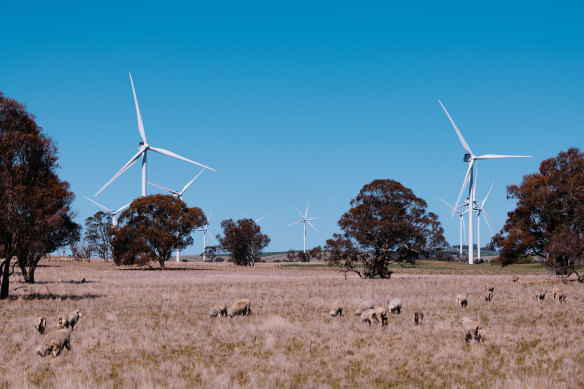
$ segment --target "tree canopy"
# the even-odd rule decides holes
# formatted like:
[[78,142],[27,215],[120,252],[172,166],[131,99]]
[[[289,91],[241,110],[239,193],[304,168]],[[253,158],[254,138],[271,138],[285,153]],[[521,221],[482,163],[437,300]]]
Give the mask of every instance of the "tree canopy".
[[88,217],[85,221],[85,226],[86,228],[84,236],[84,240],[86,244],[91,251],[97,252],[99,256],[107,261],[111,253],[111,237],[109,231],[112,225],[112,218],[111,214],[99,211],[92,216]]
[[540,165],[538,173],[525,175],[520,185],[511,185],[507,187],[507,198],[518,200],[516,208],[508,213],[508,217],[501,231],[493,237],[491,245],[500,248],[500,256],[503,266],[517,261],[526,256],[542,256],[549,267],[562,268],[570,272],[575,270],[575,265],[584,258],[584,155],[576,148],[571,148],[567,151],[559,153],[556,157],[544,160]]
[[222,250],[231,254],[231,257],[236,265],[248,266],[252,266],[260,259],[262,250],[269,244],[270,238],[266,235],[261,233],[261,227],[255,223],[253,219],[244,218],[237,221],[237,223],[230,219],[222,221],[221,224],[224,236],[216,235]]
[[[425,255],[446,244],[443,234],[443,230],[436,214],[427,211],[427,205],[424,200],[415,196],[412,190],[393,180],[375,180],[363,187],[355,199],[351,200],[351,208],[340,219],[338,224],[344,234],[334,234],[332,239],[327,240],[325,250],[330,251],[329,263],[342,266],[345,271],[354,271],[363,277],[370,278],[374,277],[387,278],[391,276],[388,265],[393,262],[405,262],[414,263],[418,256]],[[363,274],[354,266],[359,262],[364,264]]]
[[181,200],[169,195],[162,195],[158,194],[138,198],[132,202],[128,209],[123,212],[118,221],[118,226],[111,228],[113,256],[114,262],[118,265],[145,265],[152,261],[158,261],[161,268],[165,269],[165,262],[171,258],[173,251],[184,249],[193,243],[192,233],[194,229],[201,227],[207,223],[206,218],[202,210],[197,207],[189,207]]

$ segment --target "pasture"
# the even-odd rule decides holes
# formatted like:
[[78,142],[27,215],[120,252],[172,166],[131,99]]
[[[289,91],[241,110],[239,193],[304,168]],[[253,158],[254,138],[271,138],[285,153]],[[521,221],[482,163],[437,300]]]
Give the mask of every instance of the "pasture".
[[[3,346],[0,387],[332,387],[488,387],[492,388],[537,387],[584,387],[584,341],[583,336],[584,286],[574,282],[563,284],[538,266],[518,265],[502,269],[497,266],[426,263],[412,269],[397,269],[391,280],[361,280],[354,274],[344,275],[325,266],[288,266],[280,264],[259,264],[252,268],[241,268],[228,263],[169,263],[166,271],[119,267],[101,262],[43,261],[37,273],[37,284],[27,286],[17,274],[12,275],[10,299],[0,303]],[[35,317],[46,315],[48,331],[56,329],[58,314],[79,308],[83,314],[71,336],[72,352],[64,351],[60,357],[38,357],[34,350],[43,337],[32,329]],[[361,300],[369,299],[385,307],[393,297],[403,300],[402,315],[389,315],[389,326],[365,325],[353,313]],[[218,300],[229,304],[240,297],[251,299],[252,316],[210,318],[207,311]],[[461,319],[464,315],[482,323],[485,343],[465,342]],[[345,316],[333,318],[328,315],[331,303],[339,298],[343,303]],[[554,301],[551,289],[558,286],[567,292],[567,303]],[[492,302],[484,302],[483,289],[488,282],[496,288]],[[456,293],[468,294],[469,305],[464,310],[454,302]],[[415,327],[412,314],[417,306],[425,313],[423,324]],[[544,288],[548,293],[543,303],[535,300],[535,290]],[[518,283],[511,282],[512,274],[521,276]]]

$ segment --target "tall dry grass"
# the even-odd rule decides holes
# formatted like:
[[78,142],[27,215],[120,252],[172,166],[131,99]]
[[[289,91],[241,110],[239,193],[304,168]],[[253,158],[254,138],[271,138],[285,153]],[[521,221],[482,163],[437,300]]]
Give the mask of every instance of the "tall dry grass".
[[[484,387],[503,388],[526,387],[584,387],[584,345],[582,329],[584,305],[583,287],[577,284],[561,285],[569,295],[566,304],[555,303],[549,292],[542,304],[535,301],[535,292],[539,287],[550,291],[558,282],[543,272],[522,274],[519,283],[512,283],[510,274],[452,275],[421,273],[417,270],[396,273],[391,280],[363,280],[327,269],[294,269],[268,265],[240,268],[227,264],[169,264],[168,271],[127,269],[101,263],[44,262],[37,274],[38,284],[26,286],[17,275],[12,280],[13,298],[1,303],[0,330],[4,348],[0,365],[0,387],[7,387],[269,387]],[[84,314],[72,334],[72,351],[59,357],[38,357],[34,352],[42,337],[32,327],[38,314],[48,317],[48,331],[57,328],[57,315],[77,308]],[[353,312],[363,298],[385,305],[393,298],[402,298],[402,315],[390,315],[388,327],[363,325]],[[219,300],[228,304],[239,298],[251,298],[253,314],[249,317],[211,318],[207,315],[210,306]],[[464,315],[477,320],[484,326],[485,343],[466,343],[460,320]],[[337,299],[343,300],[345,316],[336,319],[328,315],[330,304]],[[486,282],[495,286],[495,297],[489,304],[483,300],[483,288]],[[470,305],[464,310],[454,302],[456,293],[467,293]],[[425,313],[423,325],[415,327],[413,320],[414,307],[420,307]]]

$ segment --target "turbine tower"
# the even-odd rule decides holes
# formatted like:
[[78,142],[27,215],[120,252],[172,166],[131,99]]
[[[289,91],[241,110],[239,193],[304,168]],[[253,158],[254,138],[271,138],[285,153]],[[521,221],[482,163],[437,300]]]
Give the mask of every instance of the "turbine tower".
[[147,153],[149,150],[200,166],[207,169],[215,171],[216,170],[191,160],[167,150],[150,146],[147,141],[145,132],[134,87],[133,81],[130,72],[130,76],[137,116],[138,126],[142,142],[139,142],[139,151],[93,196],[96,196],[108,186],[112,182],[132,165],[142,156],[142,176],[141,189],[142,197],[146,196],[147,170]]
[[478,241],[477,250],[477,257],[479,262],[481,258],[480,222],[480,218],[482,213],[486,214],[485,215],[485,221],[492,235],[492,230],[488,222],[489,217],[487,213],[484,209],[484,206],[491,191],[494,184],[493,182],[487,194],[483,200],[480,204],[476,202],[475,203],[474,209],[477,213],[477,243]]
[[468,206],[468,202],[465,202],[465,204],[460,206],[457,208],[451,205],[444,200],[440,199],[443,203],[447,205],[450,209],[455,211],[459,216],[460,222],[459,220],[460,227],[459,225],[460,230],[459,235],[460,233],[459,246],[459,257],[460,261],[462,261],[463,251],[463,231],[466,236],[464,220],[464,215],[468,212],[468,208],[464,211],[459,210]]
[[[479,156],[474,155],[464,138],[446,109],[439,99],[439,102],[454,128],[463,147],[467,152],[464,157],[464,162],[468,162],[468,167],[463,184],[456,202],[455,205],[457,207],[464,190],[467,184],[469,185],[469,203],[471,207],[474,207],[475,201],[475,192],[474,188],[476,184],[476,174],[474,173],[475,165],[475,161],[491,159],[514,158],[523,158],[531,156],[513,155],[507,155],[487,154]],[[473,221],[473,216],[474,212],[469,212],[469,264],[474,264],[474,249],[473,244],[474,240]],[[454,215],[454,209],[451,215]]]
[[84,196],[86,199],[105,210],[107,212],[112,215],[112,225],[115,226],[117,225],[117,214],[123,210],[131,204],[132,203],[129,203],[123,206],[117,210],[113,211],[108,208],[104,206],[85,196]]
[[[213,211],[214,210],[211,210],[209,218],[207,220],[207,224],[195,231],[202,231],[203,233],[203,260],[205,263],[206,259],[206,235],[208,234],[208,230]],[[218,243],[214,237],[210,234],[209,235],[213,240],[217,245]]]
[[295,225],[293,224],[304,223],[303,230],[304,246],[303,251],[305,255],[306,252],[306,223],[308,223],[315,231],[319,233],[319,232],[310,221],[316,219],[320,218],[321,217],[316,217],[308,218],[308,213],[310,202],[309,200],[306,211],[304,215],[296,208],[295,208],[301,217],[301,219],[297,221],[290,224],[288,225]]

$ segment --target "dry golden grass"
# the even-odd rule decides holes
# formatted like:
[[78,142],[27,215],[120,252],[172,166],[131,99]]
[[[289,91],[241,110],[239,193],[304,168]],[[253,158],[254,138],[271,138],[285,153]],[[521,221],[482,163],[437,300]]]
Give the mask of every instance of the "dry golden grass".
[[[541,288],[551,291],[560,282],[532,268],[520,273],[520,281],[512,284],[509,270],[492,267],[455,267],[454,275],[444,274],[444,269],[398,270],[391,280],[362,280],[352,274],[345,280],[342,274],[326,268],[285,268],[272,264],[261,264],[253,268],[240,268],[224,263],[170,263],[167,271],[119,268],[102,262],[44,262],[37,272],[38,285],[26,285],[15,274],[11,284],[13,298],[0,304],[2,310],[1,329],[4,349],[0,369],[0,387],[334,387],[479,387],[502,388],[527,387],[584,387],[584,343],[583,334],[584,288],[578,284],[560,285],[569,298],[561,304],[551,298],[536,303],[535,291]],[[83,313],[72,335],[72,351],[57,358],[36,356],[35,349],[42,339],[32,326],[39,315],[47,316],[47,331],[57,328],[57,315],[77,308]],[[388,327],[364,325],[353,313],[361,299],[370,299],[385,307],[393,297],[403,301],[402,315],[389,315]],[[251,298],[252,316],[228,318],[210,318],[207,313],[214,302],[222,301],[229,305],[238,298]],[[466,342],[460,321],[463,315],[482,322],[486,343]],[[344,317],[329,317],[330,304],[338,298],[344,303]],[[456,293],[468,294],[469,306],[464,310],[454,302]],[[487,282],[495,287],[493,302],[484,302],[484,286]],[[415,327],[413,319],[415,307],[424,311],[424,324]]]

